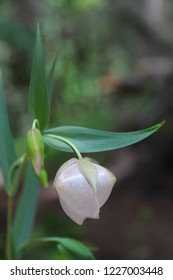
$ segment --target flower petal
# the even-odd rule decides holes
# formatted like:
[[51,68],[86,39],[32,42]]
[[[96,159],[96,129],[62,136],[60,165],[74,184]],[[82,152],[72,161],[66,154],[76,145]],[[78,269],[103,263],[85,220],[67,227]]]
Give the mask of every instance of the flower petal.
[[71,208],[70,209],[68,205],[61,196],[59,196],[60,203],[65,213],[75,222],[80,225],[83,224],[84,221],[86,217],[81,215],[80,213],[76,212]]
[[54,182],[54,186],[58,193],[64,210],[74,221],[78,221],[81,223],[84,219],[88,217],[93,218],[99,218],[99,204],[93,190],[90,186],[85,178],[79,170],[79,167],[77,163],[75,163],[71,165],[66,169],[64,169],[60,176],[56,176]]
[[110,171],[103,167],[99,165],[95,164],[95,165],[97,169],[98,174],[97,191],[96,195],[99,203],[100,205],[100,207],[106,202],[109,196],[116,181],[116,178],[113,173],[110,172]]
[[56,176],[57,177],[61,174],[71,165],[77,162],[78,161],[77,158],[72,158],[67,161],[62,165],[61,166],[58,170],[56,174],[56,175],[54,182],[56,180]]

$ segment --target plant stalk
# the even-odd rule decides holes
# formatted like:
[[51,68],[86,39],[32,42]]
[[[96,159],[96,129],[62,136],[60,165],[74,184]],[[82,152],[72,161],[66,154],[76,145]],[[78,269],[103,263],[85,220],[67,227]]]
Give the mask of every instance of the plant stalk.
[[[10,180],[11,180],[10,175],[9,177],[9,181],[11,184],[10,192],[8,197],[8,201],[7,218],[7,223],[6,240],[6,259],[8,260],[12,260],[13,258],[12,238],[12,217],[13,211],[14,197],[15,193],[17,190],[17,186],[19,183],[25,169],[26,163],[26,154],[24,154],[19,160],[20,166],[18,171],[12,183]],[[14,166],[12,167],[15,167],[15,163]],[[16,164],[18,163],[17,161]],[[11,174],[11,169],[10,172]]]
[[79,159],[82,159],[82,156],[76,146],[69,141],[65,138],[58,135],[50,134],[43,134],[43,136],[46,136],[50,138],[58,140],[66,144],[71,147],[74,152],[75,152]]
[[11,260],[13,259],[12,248],[12,234],[11,236],[12,230],[11,228],[12,224],[12,218],[13,202],[13,196],[9,196],[8,198],[8,202],[7,219],[7,225],[6,242],[6,258],[7,260]]

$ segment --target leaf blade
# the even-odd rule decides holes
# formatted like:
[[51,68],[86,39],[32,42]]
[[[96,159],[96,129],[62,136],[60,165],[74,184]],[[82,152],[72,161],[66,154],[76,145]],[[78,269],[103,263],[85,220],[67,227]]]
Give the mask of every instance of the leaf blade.
[[49,119],[50,110],[49,105],[49,101],[47,88],[47,84],[45,76],[44,62],[42,45],[41,38],[41,34],[39,25],[38,23],[37,28],[34,52],[33,56],[33,60],[31,74],[29,92],[29,103],[28,101],[29,109],[29,114],[31,118],[31,120],[38,119],[40,125],[40,129],[42,130],[47,126]]
[[94,259],[94,257],[92,253],[88,247],[86,245],[79,241],[71,238],[61,237],[47,237],[43,238],[39,238],[38,241],[47,242],[56,242],[60,245],[71,254],[77,258],[80,259],[78,258],[85,260],[90,259]]
[[4,181],[5,190],[8,192],[10,187],[8,183],[8,173],[11,166],[16,159],[16,155],[11,131],[9,121],[4,94],[3,83],[2,78],[0,72],[0,164],[2,169]]
[[94,259],[94,257],[89,249],[82,243],[80,241],[69,238],[58,238],[58,241],[61,245],[62,246],[73,255],[77,257],[78,258],[86,260],[89,259]]
[[48,75],[47,82],[47,86],[49,99],[49,103],[51,102],[52,94],[53,84],[54,80],[55,68],[56,68],[57,56],[56,56],[53,62]]
[[25,178],[25,182],[23,190],[20,199],[18,207],[16,211],[14,220],[12,228],[12,235],[14,250],[15,256],[19,255],[20,250],[22,247],[28,240],[30,236],[32,229],[33,226],[36,209],[38,195],[39,193],[39,189],[38,182],[31,166],[32,165],[28,165],[28,166]]
[[77,147],[79,151],[83,153],[90,152],[98,152],[112,150],[117,149],[131,145],[136,143],[148,137],[155,132],[161,127],[163,123],[159,123],[151,127],[141,130],[130,132],[111,132],[103,131],[87,128],[71,126],[64,126],[45,130],[43,134],[43,139],[46,144],[56,149],[68,152],[74,152],[69,146],[58,140],[49,137],[45,135],[53,134],[58,135],[65,138],[73,143]]

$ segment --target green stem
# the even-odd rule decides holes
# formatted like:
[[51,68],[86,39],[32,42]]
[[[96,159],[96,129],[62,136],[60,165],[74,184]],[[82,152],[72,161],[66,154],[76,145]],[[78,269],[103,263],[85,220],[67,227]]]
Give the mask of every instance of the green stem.
[[46,136],[50,138],[56,139],[70,146],[76,154],[80,160],[81,158],[82,160],[82,156],[79,151],[76,147],[76,146],[71,143],[71,142],[64,138],[60,136],[52,134],[44,134],[44,136]]
[[[25,169],[27,157],[26,154],[23,154],[20,158],[16,160],[10,169],[8,178],[10,187],[9,192],[9,196],[14,196],[17,190],[17,186],[20,180],[20,179],[22,176]],[[15,177],[12,182],[12,174],[15,169],[16,168],[19,167],[18,171]]]
[[13,259],[12,252],[12,243],[11,232],[12,232],[11,228],[12,222],[12,218],[13,202],[13,197],[11,196],[9,196],[8,201],[7,219],[7,225],[6,242],[6,258],[7,260],[11,260]]
[[[13,208],[14,196],[17,189],[17,185],[18,185],[23,174],[26,164],[26,154],[19,159],[14,164],[10,171],[9,177],[9,181],[11,185],[9,194],[8,199],[7,219],[7,223],[6,240],[6,258],[7,260],[11,260],[13,259],[12,242],[12,218]],[[12,169],[15,168],[15,164],[17,166],[19,163],[20,165],[19,170],[12,183],[11,182]]]
[[32,127],[32,129],[37,129],[37,126],[39,129],[39,122],[36,118],[33,122]]

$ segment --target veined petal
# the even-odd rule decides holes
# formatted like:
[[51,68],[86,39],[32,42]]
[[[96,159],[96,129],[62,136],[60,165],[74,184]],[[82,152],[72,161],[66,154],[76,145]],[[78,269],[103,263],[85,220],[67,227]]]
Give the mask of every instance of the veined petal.
[[73,220],[81,224],[85,218],[89,217],[92,218],[99,218],[99,209],[100,207],[94,192],[87,181],[83,175],[79,170],[79,167],[77,163],[73,163],[72,165],[68,166],[68,168],[63,170],[63,173],[56,177],[54,181],[54,186],[58,193],[64,210]]
[[[75,222],[80,225],[82,225],[85,219],[87,218],[86,216],[82,216],[79,212],[77,212],[71,208],[69,208],[69,206],[61,197],[60,195],[59,197],[60,203],[65,213]],[[99,218],[99,214],[98,214],[94,217],[88,217],[89,218],[97,219]]]
[[100,205],[100,207],[106,202],[109,196],[116,181],[116,178],[113,173],[110,172],[110,171],[103,167],[99,165],[95,164],[98,174],[97,188],[97,192],[96,194],[98,201]]
[[[62,165],[58,170],[56,174],[56,176],[54,180],[54,182],[55,182],[60,175],[66,170],[67,170],[68,166],[69,167],[78,161],[76,158],[73,158],[69,160]],[[54,183],[52,184],[54,185]]]

